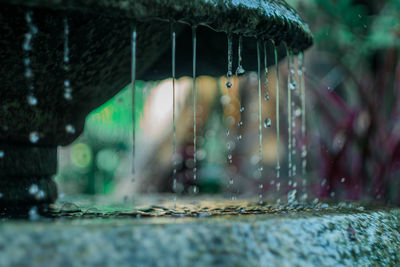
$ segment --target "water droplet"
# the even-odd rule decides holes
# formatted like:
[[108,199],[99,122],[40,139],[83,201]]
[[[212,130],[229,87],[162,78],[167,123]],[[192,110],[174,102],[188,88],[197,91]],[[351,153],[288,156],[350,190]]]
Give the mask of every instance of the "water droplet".
[[298,76],[302,76],[303,74],[302,70],[298,70],[298,72],[297,70]]
[[70,124],[69,124],[67,125],[66,125],[65,129],[67,133],[71,134],[75,134],[76,131],[74,127]]
[[287,196],[288,200],[288,204],[290,205],[295,204],[296,197],[297,191],[295,188],[294,190],[290,191]]
[[266,92],[264,98],[265,101],[268,101],[270,98],[269,94],[270,93]]
[[263,184],[259,184],[259,189],[263,189]]
[[271,123],[272,125],[271,120],[270,118],[266,118],[264,122],[264,128],[267,128],[271,127]]
[[175,177],[173,180],[173,186],[172,186],[174,191],[176,192],[177,186],[177,181]]
[[241,121],[239,121],[238,124],[239,127],[243,125],[243,122]]
[[29,68],[28,67],[25,71],[25,78],[30,79],[33,77],[33,73],[31,69]]
[[296,88],[295,84],[293,83],[289,83],[289,89],[291,90],[295,90]]
[[77,205],[73,203],[65,203],[65,205],[64,203],[60,209],[60,212],[63,213],[74,213],[81,212],[81,210],[78,205]]
[[36,97],[34,95],[30,94],[29,96],[28,94],[27,100],[29,105],[33,106],[37,105],[38,101]]
[[237,138],[238,141],[242,140],[242,135],[238,135]]
[[236,76],[240,76],[245,74],[245,72],[246,72],[242,66],[238,66],[238,68],[236,70]]
[[226,75],[227,81],[226,86],[227,88],[231,88],[232,87],[231,78],[233,74],[232,71],[233,56],[232,49],[232,34],[229,33],[227,37],[228,37],[228,70]]
[[70,87],[70,81],[69,80],[65,80],[64,83],[65,88],[66,87]]
[[256,169],[253,173],[253,177],[256,179],[260,179],[261,177],[261,172],[257,170]]
[[30,58],[25,58],[24,57],[23,62],[26,67],[29,67],[30,66],[30,62],[31,62]]
[[230,185],[233,185],[234,183],[233,179],[230,179],[229,182]]
[[243,107],[241,107],[240,110],[241,113],[244,112],[245,108]]
[[64,98],[69,101],[73,99],[72,98],[71,92],[66,92],[68,91],[64,92]]
[[297,109],[296,107],[294,114],[296,117],[300,117],[302,113],[302,111],[300,107],[298,107]]
[[39,192],[39,188],[38,185],[34,184],[32,184],[29,189],[29,194],[34,195],[38,193]]
[[40,216],[38,213],[38,208],[35,206],[33,207],[29,210],[29,219],[33,221],[37,220],[41,217]]
[[39,136],[38,132],[34,131],[35,132],[31,132],[29,136],[29,139],[31,143],[37,143],[39,140]]
[[35,198],[38,200],[44,199],[45,197],[45,192],[43,190],[39,190],[35,195]]
[[226,136],[229,136],[230,135],[230,131],[228,129],[226,132]]
[[343,178],[345,177],[341,178],[341,183],[344,183],[345,182],[345,178]]
[[0,198],[2,198],[4,196],[3,193],[0,193]]
[[0,150],[0,158],[3,158],[5,153],[4,152],[3,150]]
[[232,159],[232,154],[228,154],[228,158],[229,160]]

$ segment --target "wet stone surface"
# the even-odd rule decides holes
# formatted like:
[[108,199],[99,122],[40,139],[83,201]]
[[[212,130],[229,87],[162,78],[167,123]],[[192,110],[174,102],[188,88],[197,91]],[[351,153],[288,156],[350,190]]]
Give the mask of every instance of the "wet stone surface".
[[192,198],[170,203],[157,201],[144,205],[139,201],[115,204],[109,201],[95,201],[86,199],[54,204],[52,214],[55,218],[32,217],[36,221],[6,220],[1,223],[0,232],[0,266],[18,265],[43,266],[78,265],[129,266],[136,264],[147,266],[286,266],[372,266],[395,266],[400,264],[400,210],[395,208],[369,207],[351,203],[288,206],[260,205],[252,201],[227,201],[212,199],[207,201]]

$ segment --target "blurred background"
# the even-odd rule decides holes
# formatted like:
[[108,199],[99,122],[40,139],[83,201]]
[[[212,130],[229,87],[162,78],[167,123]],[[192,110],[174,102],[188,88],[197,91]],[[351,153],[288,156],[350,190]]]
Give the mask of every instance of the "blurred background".
[[[232,89],[227,90],[225,77],[198,77],[197,120],[197,179],[193,180],[193,91],[191,77],[181,77],[176,86],[177,156],[173,158],[177,163],[177,186],[173,188],[172,80],[137,82],[135,92],[135,116],[132,120],[132,88],[128,86],[102,106],[92,112],[87,118],[84,132],[71,146],[59,148],[59,165],[56,180],[60,187],[61,196],[79,194],[113,195],[124,200],[136,194],[174,192],[178,195],[203,194],[218,194],[227,198],[256,197],[261,193],[263,198],[275,200],[295,195],[300,200],[328,199],[380,201],[400,205],[400,2],[396,0],[287,0],[302,16],[314,33],[315,45],[305,53],[305,70],[307,133],[306,138],[301,137],[299,114],[293,132],[298,141],[294,150],[293,161],[299,171],[292,177],[288,177],[287,160],[287,104],[286,94],[288,67],[286,58],[279,64],[281,94],[280,155],[276,153],[275,87],[277,82],[275,66],[269,68],[269,86],[263,86],[262,119],[271,119],[271,127],[263,127],[262,174],[258,170],[258,82],[256,73],[249,72],[239,78],[234,77]],[[304,142],[308,146],[306,174],[301,173],[301,146]],[[278,157],[281,163],[281,177],[277,180],[275,166]],[[135,124],[135,158],[132,149],[132,138],[133,120]],[[300,95],[293,93],[294,101],[299,101]],[[263,98],[268,92],[269,100]]]

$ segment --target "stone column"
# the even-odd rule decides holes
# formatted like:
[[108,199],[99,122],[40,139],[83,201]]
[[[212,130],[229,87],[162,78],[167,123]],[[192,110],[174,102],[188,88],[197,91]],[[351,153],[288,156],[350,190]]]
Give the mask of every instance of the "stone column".
[[13,209],[25,209],[32,206],[53,203],[57,197],[57,188],[51,177],[56,174],[57,168],[57,146],[33,146],[25,144],[2,144],[0,147],[3,152],[0,158],[0,210],[11,213]]

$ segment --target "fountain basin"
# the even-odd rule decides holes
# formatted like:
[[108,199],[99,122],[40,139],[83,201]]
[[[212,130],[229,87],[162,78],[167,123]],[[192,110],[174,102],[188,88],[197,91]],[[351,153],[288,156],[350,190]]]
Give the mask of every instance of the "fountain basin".
[[277,214],[243,215],[239,213],[234,215],[197,218],[167,218],[163,217],[140,219],[133,217],[122,219],[96,219],[95,215],[92,219],[64,220],[53,222],[3,222],[0,231],[0,266],[20,265],[43,266],[86,265],[129,266],[133,264],[143,266],[213,266],[217,265],[234,266],[350,266],[358,265],[365,266],[396,266],[400,264],[400,258],[398,252],[400,248],[400,209],[379,209],[327,210],[315,208],[311,210],[295,211],[286,210]]

